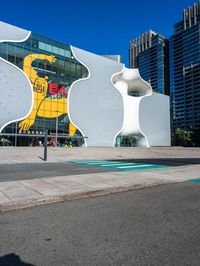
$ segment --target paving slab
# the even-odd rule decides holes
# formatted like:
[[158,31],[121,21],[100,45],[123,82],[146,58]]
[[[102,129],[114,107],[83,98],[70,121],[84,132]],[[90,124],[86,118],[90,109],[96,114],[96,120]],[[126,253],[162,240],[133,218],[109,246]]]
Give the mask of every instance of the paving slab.
[[46,180],[35,179],[33,180],[26,180],[20,181],[20,183],[33,190],[38,192],[44,196],[49,196],[64,195],[66,193],[65,189],[61,188],[62,187],[57,186],[45,181]]
[[66,192],[70,193],[71,192],[86,192],[90,191],[90,189],[83,181],[83,184],[75,182],[73,182],[69,179],[67,178],[66,180],[64,177],[61,177],[57,178],[50,178],[45,181],[49,183],[59,187],[64,188]]
[[0,203],[3,204],[10,204],[12,202],[4,193],[0,192]]
[[0,192],[1,192],[8,197],[11,201],[15,202],[19,201],[32,200],[37,199],[42,197],[42,194],[38,191],[31,189],[28,187],[19,182],[3,182],[0,187]]

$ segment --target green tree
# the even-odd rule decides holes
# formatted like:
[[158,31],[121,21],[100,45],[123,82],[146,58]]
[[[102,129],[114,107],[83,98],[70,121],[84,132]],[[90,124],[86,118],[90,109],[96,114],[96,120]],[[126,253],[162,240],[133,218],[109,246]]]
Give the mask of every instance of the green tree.
[[172,139],[172,144],[176,146],[185,146],[183,147],[193,146],[192,138],[193,134],[193,132],[189,130],[188,131],[180,129],[181,128],[177,128],[175,132],[174,134],[173,132]]
[[200,130],[195,130],[193,131],[192,140],[193,146],[198,147],[200,147]]

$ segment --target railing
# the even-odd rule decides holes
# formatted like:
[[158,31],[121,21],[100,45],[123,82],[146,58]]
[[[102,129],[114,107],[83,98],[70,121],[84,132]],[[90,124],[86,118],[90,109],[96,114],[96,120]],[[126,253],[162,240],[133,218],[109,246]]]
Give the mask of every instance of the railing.
[[[48,130],[46,130],[44,134],[31,134],[17,133],[18,134],[12,133],[0,133],[0,136],[11,136],[18,137],[16,136],[25,137],[43,137],[44,139],[44,145],[43,143],[44,149],[44,155],[43,160],[46,161],[47,161],[47,150],[48,142],[48,138],[56,138],[73,139],[84,139],[88,137],[84,136],[80,136],[76,135],[72,136],[64,134],[59,135],[55,134],[48,134]],[[57,143],[56,144],[57,146]]]

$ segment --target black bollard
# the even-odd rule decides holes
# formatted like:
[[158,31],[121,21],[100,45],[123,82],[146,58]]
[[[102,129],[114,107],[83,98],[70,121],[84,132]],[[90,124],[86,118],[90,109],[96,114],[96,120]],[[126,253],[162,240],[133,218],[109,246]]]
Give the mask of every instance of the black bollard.
[[47,148],[48,134],[48,130],[45,130],[44,143],[44,161],[47,161]]

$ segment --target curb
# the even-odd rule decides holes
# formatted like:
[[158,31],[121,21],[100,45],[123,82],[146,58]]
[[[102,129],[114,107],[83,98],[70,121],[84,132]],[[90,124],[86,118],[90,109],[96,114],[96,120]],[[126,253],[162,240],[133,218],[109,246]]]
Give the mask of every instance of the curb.
[[102,196],[117,193],[130,191],[135,190],[163,185],[177,183],[181,182],[179,181],[171,181],[167,180],[169,181],[165,181],[149,184],[142,184],[132,185],[114,188],[110,188],[101,190],[97,190],[86,192],[70,194],[71,195],[64,195],[60,196],[48,197],[26,201],[15,202],[7,204],[8,203],[2,204],[0,206],[0,212],[10,211],[20,209],[28,208],[36,206],[44,205],[53,203],[57,203],[67,201],[81,199],[85,198]]

